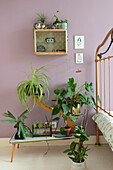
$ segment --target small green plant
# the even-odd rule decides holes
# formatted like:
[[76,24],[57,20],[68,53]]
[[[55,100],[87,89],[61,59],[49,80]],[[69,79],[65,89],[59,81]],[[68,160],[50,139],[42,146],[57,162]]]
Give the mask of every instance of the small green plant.
[[86,159],[88,155],[86,153],[89,149],[88,150],[88,146],[84,146],[83,143],[84,141],[88,141],[89,139],[88,140],[89,135],[85,132],[84,133],[84,128],[83,130],[82,126],[76,126],[76,127],[75,131],[74,129],[75,135],[74,134],[75,138],[79,139],[78,140],[77,142],[73,141],[70,145],[70,148],[65,150],[64,153],[68,153],[67,154],[72,161],[78,163],[82,162]]
[[43,24],[44,24],[46,19],[48,18],[42,13],[43,14],[37,14],[38,16],[38,21],[39,21]]
[[[60,21],[58,17],[59,16],[54,15],[54,16],[56,19],[53,23],[53,25],[60,23]],[[57,14],[61,11],[57,10],[57,12],[56,10]]]
[[26,115],[28,113],[28,109],[26,110],[22,113],[20,115],[16,120],[15,116],[9,111],[6,112],[8,113],[5,113],[2,115],[11,119],[5,120],[1,120],[4,122],[8,122],[9,125],[15,123],[16,123],[14,127],[17,128],[17,134],[16,134],[20,139],[21,135],[21,133],[24,140],[26,137],[26,133],[30,134],[29,133],[31,132],[30,128],[25,125],[23,121],[23,119],[26,119],[27,118]]
[[45,102],[44,95],[47,94],[49,100],[49,92],[48,85],[49,77],[44,73],[39,71],[48,71],[45,68],[45,66],[43,66],[38,69],[33,69],[31,62],[30,61],[32,75],[28,75],[25,73],[27,77],[27,80],[21,81],[18,85],[17,87],[18,97],[23,107],[24,110],[26,105],[27,109],[28,107],[28,98],[29,98],[34,101],[33,103],[33,107],[34,107],[36,103],[35,96],[36,94],[38,98],[41,102],[43,100],[44,104]]

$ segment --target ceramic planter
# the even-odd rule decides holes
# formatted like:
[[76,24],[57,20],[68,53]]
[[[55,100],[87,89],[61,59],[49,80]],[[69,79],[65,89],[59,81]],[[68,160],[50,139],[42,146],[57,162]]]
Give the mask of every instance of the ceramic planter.
[[63,29],[67,29],[67,23],[61,23],[61,28]]
[[72,160],[71,166],[71,170],[87,170],[86,163],[86,161],[79,163],[73,162]]
[[71,129],[71,127],[65,127],[65,130],[64,131],[66,132],[66,136],[69,136]]
[[80,114],[80,103],[79,104],[78,102],[77,107],[78,108],[72,107],[72,115],[76,115]]

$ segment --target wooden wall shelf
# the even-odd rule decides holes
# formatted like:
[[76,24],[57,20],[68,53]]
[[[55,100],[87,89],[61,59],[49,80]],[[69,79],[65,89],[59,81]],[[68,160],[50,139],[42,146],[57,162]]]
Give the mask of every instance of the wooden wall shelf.
[[66,55],[67,53],[67,30],[59,29],[40,29],[38,30],[34,29],[34,51],[35,55]]

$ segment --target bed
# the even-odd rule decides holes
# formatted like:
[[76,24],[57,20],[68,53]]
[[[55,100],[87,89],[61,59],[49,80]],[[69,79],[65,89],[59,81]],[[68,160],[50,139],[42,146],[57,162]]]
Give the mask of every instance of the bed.
[[[104,137],[113,151],[113,111],[110,110],[113,110],[112,105],[113,102],[111,100],[113,93],[111,86],[112,82],[112,71],[113,73],[112,64],[113,56],[112,56],[108,53],[113,53],[111,50],[111,49],[113,42],[113,27],[108,33],[102,43],[97,47],[96,54],[95,62],[96,66],[96,102],[97,106],[96,109],[96,113],[92,118],[96,123],[96,145],[99,145],[99,130],[101,131]],[[101,103],[99,102],[98,97],[99,95],[101,102]]]

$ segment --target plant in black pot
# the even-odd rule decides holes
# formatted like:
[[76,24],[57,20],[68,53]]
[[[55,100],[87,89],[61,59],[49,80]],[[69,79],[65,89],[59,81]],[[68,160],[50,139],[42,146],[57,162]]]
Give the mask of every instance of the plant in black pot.
[[28,110],[25,110],[24,112],[20,114],[20,116],[16,119],[14,115],[9,111],[8,112],[3,114],[3,116],[10,118],[11,119],[5,120],[1,120],[4,122],[8,122],[9,125],[15,123],[16,123],[14,126],[14,128],[17,128],[17,131],[15,135],[15,139],[25,139],[26,137],[26,133],[29,133],[27,134],[31,133],[31,131],[29,127],[27,127],[23,121],[23,120],[27,118],[26,115],[28,112]]
[[27,77],[27,80],[22,81],[18,84],[17,89],[18,97],[23,107],[24,110],[26,106],[28,109],[28,99],[30,98],[31,101],[33,101],[33,108],[36,104],[35,96],[37,96],[39,100],[44,102],[45,103],[44,95],[46,95],[49,100],[49,90],[48,85],[49,77],[44,73],[42,72],[44,71],[48,71],[45,68],[45,66],[43,66],[37,69],[33,69],[31,62],[30,61],[31,69],[32,74],[30,75],[28,75],[25,73]]

